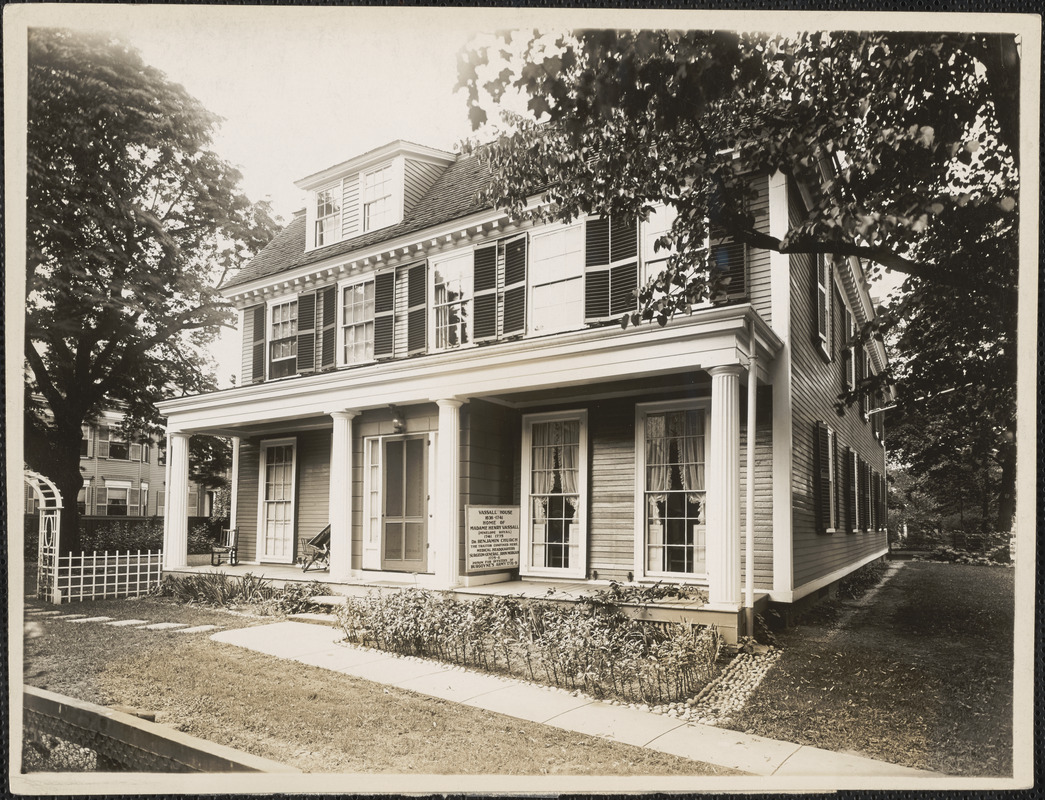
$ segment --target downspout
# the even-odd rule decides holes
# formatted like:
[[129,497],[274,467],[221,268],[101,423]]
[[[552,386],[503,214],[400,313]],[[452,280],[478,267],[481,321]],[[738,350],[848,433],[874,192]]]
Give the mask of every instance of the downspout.
[[754,636],[754,481],[756,422],[757,362],[753,320],[749,320],[747,411],[745,526],[745,587],[746,635]]

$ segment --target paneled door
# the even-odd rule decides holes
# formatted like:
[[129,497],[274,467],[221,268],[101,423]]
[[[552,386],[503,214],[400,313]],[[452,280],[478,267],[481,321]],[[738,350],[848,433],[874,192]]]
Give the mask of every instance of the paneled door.
[[382,568],[387,570],[425,572],[427,568],[428,436],[387,439],[383,441],[383,505]]
[[263,442],[261,464],[258,560],[271,563],[292,563],[294,555],[295,444],[294,440]]

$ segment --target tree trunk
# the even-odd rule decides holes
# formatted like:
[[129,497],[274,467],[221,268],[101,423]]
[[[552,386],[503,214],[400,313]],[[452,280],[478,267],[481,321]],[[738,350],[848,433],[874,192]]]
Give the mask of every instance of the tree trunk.
[[58,553],[65,553],[80,550],[80,516],[77,506],[78,493],[83,487],[83,477],[80,471],[80,444],[82,436],[80,424],[44,427],[38,420],[32,420],[26,415],[24,460],[29,467],[51,479],[57,488],[62,500],[61,522],[59,532]]
[[999,458],[1001,465],[1001,474],[999,492],[998,509],[995,530],[999,532],[1010,531],[1015,513],[1016,483],[1016,448],[1014,442],[1007,442],[1000,447]]

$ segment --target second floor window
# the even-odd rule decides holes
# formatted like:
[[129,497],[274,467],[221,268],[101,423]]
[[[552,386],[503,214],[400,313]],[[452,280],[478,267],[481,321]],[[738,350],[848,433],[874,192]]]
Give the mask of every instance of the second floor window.
[[374,360],[375,281],[368,281],[344,287],[342,291],[342,358],[344,364],[356,364]]
[[282,377],[296,373],[297,351],[297,299],[271,307],[271,316],[269,345],[270,361],[270,378]]
[[338,229],[340,222],[340,201],[335,186],[316,192],[316,201],[315,244],[318,247],[339,240]]
[[362,182],[362,214],[363,230],[368,231],[380,228],[390,224],[394,221],[395,211],[393,201],[393,185],[392,168],[390,165],[364,174]]
[[434,262],[432,270],[433,280],[433,311],[436,349],[448,349],[471,343],[471,308],[473,289],[473,260],[471,250],[440,261]]

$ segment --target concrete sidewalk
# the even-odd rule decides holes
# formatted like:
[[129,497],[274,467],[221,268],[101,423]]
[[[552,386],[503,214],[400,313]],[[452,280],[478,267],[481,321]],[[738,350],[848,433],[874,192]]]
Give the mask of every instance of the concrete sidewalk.
[[692,723],[631,708],[606,704],[560,690],[490,675],[419,658],[403,657],[337,643],[341,633],[326,626],[295,622],[286,622],[219,632],[211,636],[213,640],[493,712],[763,776],[827,776],[940,777],[935,773],[845,754]]

